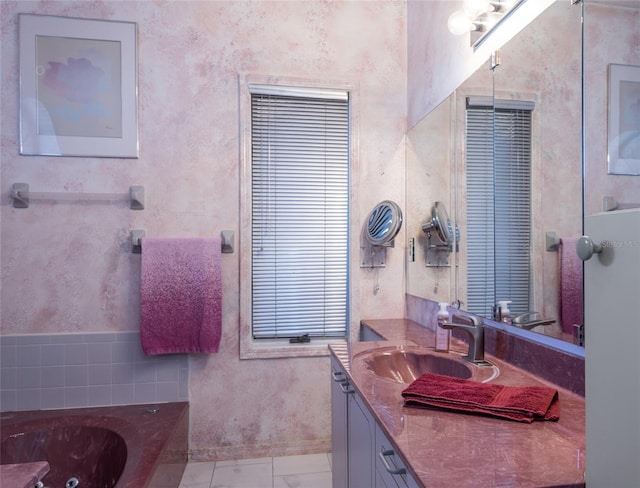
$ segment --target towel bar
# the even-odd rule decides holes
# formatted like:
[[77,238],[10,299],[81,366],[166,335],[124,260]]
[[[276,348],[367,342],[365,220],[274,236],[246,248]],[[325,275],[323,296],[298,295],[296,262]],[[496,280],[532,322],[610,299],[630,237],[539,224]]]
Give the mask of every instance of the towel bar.
[[102,201],[106,202],[121,201],[129,201],[131,210],[143,210],[145,207],[145,190],[144,186],[131,186],[128,193],[89,193],[67,192],[30,192],[28,183],[13,183],[10,195],[13,200],[13,208],[29,208],[30,200],[79,201]]
[[603,199],[603,211],[606,212],[616,210],[623,210],[627,209],[640,208],[640,203],[621,203],[617,201],[614,197],[609,196],[605,196]]
[[[234,230],[221,230],[221,253],[234,253]],[[136,229],[131,231],[131,235],[132,253],[137,254],[141,254],[142,250],[141,239],[146,235],[145,230],[141,229]]]

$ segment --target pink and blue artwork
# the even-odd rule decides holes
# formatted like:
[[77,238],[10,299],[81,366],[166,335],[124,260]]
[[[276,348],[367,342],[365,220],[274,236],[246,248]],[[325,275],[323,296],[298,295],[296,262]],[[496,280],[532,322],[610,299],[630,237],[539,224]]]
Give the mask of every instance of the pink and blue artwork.
[[36,56],[37,98],[40,103],[39,108],[44,113],[38,114],[38,135],[44,135],[116,138],[122,137],[123,126],[122,117],[121,42],[116,41],[83,39],[66,37],[36,36]]

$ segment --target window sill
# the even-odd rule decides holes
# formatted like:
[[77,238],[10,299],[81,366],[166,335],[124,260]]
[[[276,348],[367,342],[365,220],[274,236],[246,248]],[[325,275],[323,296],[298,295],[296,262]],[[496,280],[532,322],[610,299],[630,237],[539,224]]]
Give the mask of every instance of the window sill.
[[259,341],[250,339],[245,341],[241,341],[240,348],[240,359],[265,359],[280,358],[303,357],[320,357],[329,355],[328,345],[332,344],[346,344],[346,339],[331,339],[327,340],[317,339],[305,344],[292,344],[285,340]]

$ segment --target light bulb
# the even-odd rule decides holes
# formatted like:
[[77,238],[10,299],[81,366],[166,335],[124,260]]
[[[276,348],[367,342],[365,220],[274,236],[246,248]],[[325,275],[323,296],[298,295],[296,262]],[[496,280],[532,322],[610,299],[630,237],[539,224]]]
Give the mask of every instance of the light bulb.
[[509,11],[514,5],[516,1],[517,0],[500,0],[496,5],[494,0],[494,11],[499,12],[504,12],[502,13]]
[[455,11],[449,16],[448,21],[448,27],[450,32],[455,35],[461,35],[468,32],[472,31],[474,26],[467,14],[463,11]]
[[492,9],[491,0],[464,0],[463,5],[464,10],[468,13],[470,18],[475,18]]

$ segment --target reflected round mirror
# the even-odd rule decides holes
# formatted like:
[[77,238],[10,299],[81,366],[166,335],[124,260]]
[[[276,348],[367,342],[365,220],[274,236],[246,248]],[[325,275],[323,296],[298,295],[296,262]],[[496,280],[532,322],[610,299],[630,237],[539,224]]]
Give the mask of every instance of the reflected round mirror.
[[379,246],[390,245],[393,240],[401,228],[403,219],[401,210],[395,202],[386,200],[376,205],[367,218],[367,223],[365,231],[365,235],[368,241],[373,245]]
[[431,220],[422,225],[422,231],[428,234],[433,233],[438,238],[442,245],[447,246],[453,243],[452,230],[450,220],[444,205],[442,202],[436,201],[431,210]]

